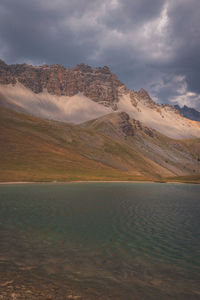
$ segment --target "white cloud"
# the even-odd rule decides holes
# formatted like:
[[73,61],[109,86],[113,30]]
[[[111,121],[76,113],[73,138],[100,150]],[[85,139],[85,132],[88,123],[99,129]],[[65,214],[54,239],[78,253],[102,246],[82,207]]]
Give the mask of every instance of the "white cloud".
[[169,100],[173,104],[179,104],[181,107],[185,105],[196,109],[199,110],[200,110],[200,105],[199,107],[200,101],[200,95],[196,93],[191,92],[187,92],[184,94],[175,96]]
[[177,86],[176,91],[177,94],[168,100],[172,103],[179,104],[181,107],[185,105],[198,109],[199,109],[200,99],[200,95],[194,92],[189,91],[185,76],[175,76],[174,78],[174,82]]
[[186,77],[185,75],[174,75],[176,76],[172,76],[161,78],[154,84],[150,87],[149,86],[150,93],[155,102],[162,103],[163,103],[162,99],[163,98],[156,95],[162,95],[162,93],[170,95],[169,97],[168,95],[168,102],[173,105],[176,104],[180,105],[181,107],[185,105],[192,107],[198,110],[200,109],[200,94],[190,91],[187,84]]

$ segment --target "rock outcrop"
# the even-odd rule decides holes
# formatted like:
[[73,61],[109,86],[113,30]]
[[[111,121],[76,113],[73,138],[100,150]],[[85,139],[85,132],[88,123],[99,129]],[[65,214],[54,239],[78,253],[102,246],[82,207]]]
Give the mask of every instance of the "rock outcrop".
[[20,64],[8,65],[4,62],[0,60],[0,84],[12,84],[14,85],[18,82],[30,89],[35,93],[39,93],[46,89],[49,94],[58,95],[73,96],[79,93],[82,93],[94,101],[102,104],[106,106],[111,106],[115,111],[117,108],[116,104],[118,101],[121,93],[127,90],[124,84],[121,83],[117,76],[113,74],[107,66],[100,68],[93,68],[84,64],[80,64],[73,68],[69,69],[57,64],[53,65],[33,66],[25,64]]
[[132,124],[131,124],[129,115],[125,112],[120,112],[122,113],[119,113],[120,122],[119,123],[119,127],[122,131],[123,133],[126,137],[129,136],[134,136],[134,130]]
[[[127,137],[135,135],[136,133],[135,129],[139,129],[138,124],[129,124],[131,119],[137,120],[149,128],[156,130],[165,135],[172,138],[178,139],[200,137],[200,123],[189,120],[190,119],[194,120],[194,115],[198,122],[198,113],[187,107],[181,110],[174,106],[166,104],[159,104],[153,101],[148,93],[143,88],[138,91],[130,90],[112,73],[108,67],[93,68],[84,64],[80,64],[75,67],[69,69],[57,64],[51,65],[34,66],[26,64],[18,64],[8,65],[4,62],[0,60],[0,105],[22,112],[24,112],[42,118],[65,122],[70,122],[78,124],[115,112],[126,112],[130,117],[130,121],[124,114],[123,116],[121,133]],[[154,133],[145,128],[141,134],[146,134],[150,137],[154,137]]]
[[134,119],[131,119],[129,115],[125,112],[121,112],[117,115],[119,115],[119,124],[118,126],[123,133],[125,137],[132,136],[133,136],[139,132],[137,131],[142,132],[150,137],[153,137],[154,135],[153,130],[150,128],[146,126],[139,121]]
[[2,60],[0,60],[0,84],[10,84],[14,85],[18,82],[35,93],[37,94],[43,92],[45,89],[50,95],[67,96],[73,96],[80,93],[94,101],[102,104],[107,107],[111,107],[115,112],[117,109],[117,105],[119,98],[123,95],[129,94],[133,106],[137,107],[138,103],[141,102],[146,106],[155,110],[161,114],[161,107],[166,107],[167,110],[172,110],[191,120],[200,121],[200,112],[186,106],[181,109],[178,105],[172,106],[166,104],[161,106],[153,101],[145,89],[141,89],[137,92],[130,90],[122,83],[120,81],[115,74],[113,74],[107,66],[97,68],[93,68],[84,64],[78,64],[76,67],[68,69],[58,64],[50,65],[34,66],[26,64],[18,64],[8,65]]

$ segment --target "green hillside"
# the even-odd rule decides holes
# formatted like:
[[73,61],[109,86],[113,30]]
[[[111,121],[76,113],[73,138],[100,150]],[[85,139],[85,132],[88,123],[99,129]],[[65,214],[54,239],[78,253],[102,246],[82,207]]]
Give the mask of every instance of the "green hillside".
[[[175,141],[160,135],[154,131],[154,137],[147,131],[136,128],[131,124],[134,130],[134,135],[122,134],[121,127],[122,117],[119,113],[107,116],[80,126],[45,120],[15,112],[6,108],[0,107],[0,182],[13,181],[46,181],[113,180],[152,180],[159,181],[164,179],[165,177],[184,176],[199,172],[199,163],[196,157],[199,147],[199,141],[189,141],[177,142],[174,149],[170,143],[175,143]],[[175,162],[171,159],[167,160],[166,156],[161,152],[166,150],[168,156],[178,155],[182,153],[181,160]],[[180,151],[180,144],[184,151]]]

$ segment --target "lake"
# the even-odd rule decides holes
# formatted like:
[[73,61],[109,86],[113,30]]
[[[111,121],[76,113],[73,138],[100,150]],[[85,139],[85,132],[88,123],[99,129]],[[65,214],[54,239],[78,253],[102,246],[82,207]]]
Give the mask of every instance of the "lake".
[[0,185],[0,299],[111,299],[115,300],[148,299],[200,299],[200,185],[180,184],[136,183],[63,183],[47,184],[22,184]]

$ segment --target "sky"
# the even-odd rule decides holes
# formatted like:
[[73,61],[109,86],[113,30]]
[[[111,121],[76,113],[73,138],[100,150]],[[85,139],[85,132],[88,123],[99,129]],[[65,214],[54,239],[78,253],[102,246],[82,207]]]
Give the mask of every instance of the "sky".
[[68,68],[81,63],[89,64],[94,67],[103,66],[108,66],[128,88],[136,90],[143,88],[147,90],[153,99],[160,103],[187,105],[200,110],[200,0],[195,0],[56,0],[0,0],[0,58],[9,64],[16,63],[27,63],[35,65],[45,64],[61,64]]

